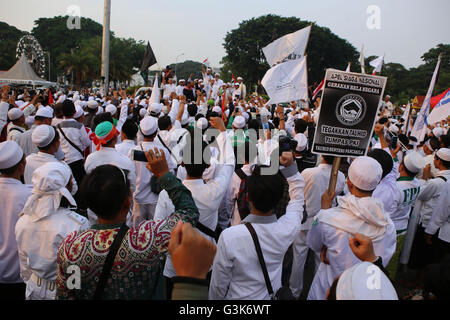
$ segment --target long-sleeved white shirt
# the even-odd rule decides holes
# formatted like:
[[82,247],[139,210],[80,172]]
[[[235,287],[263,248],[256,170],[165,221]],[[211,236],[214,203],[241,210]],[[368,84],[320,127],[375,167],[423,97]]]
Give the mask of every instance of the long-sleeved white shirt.
[[26,202],[31,194],[32,186],[24,185],[18,180],[10,178],[4,178],[0,177],[0,206],[1,210],[0,219],[0,284],[22,283],[23,281],[20,276],[20,268],[18,250],[15,234],[15,226],[24,207]]
[[136,145],[134,141],[135,140],[125,140],[121,142],[123,143],[117,144],[116,143],[115,149],[120,153],[127,157],[131,149],[135,147]]
[[25,156],[38,152],[38,148],[37,147],[32,141],[32,134],[34,130],[37,126],[33,125],[30,129],[26,131],[21,135],[19,144],[23,151]]
[[[241,224],[227,229],[222,232],[217,247],[217,252],[214,260],[209,295],[209,299],[214,300],[266,300],[270,298],[251,235],[245,225]],[[297,172],[291,176],[286,176],[289,186],[290,201],[287,207],[286,214],[277,220],[275,216],[259,217],[251,214],[243,221],[252,223],[258,237],[274,292],[281,287],[282,264],[285,253],[294,240],[300,230],[303,213],[304,196],[303,195],[304,182],[294,163]]]
[[395,217],[398,208],[398,204],[400,200],[400,191],[398,187],[397,181],[398,175],[398,162],[394,162],[393,168],[390,173],[385,176],[380,182],[375,190],[372,195],[372,197],[379,199],[383,204],[385,212],[391,217]]
[[426,229],[425,228],[425,233],[433,235],[440,229],[438,236],[438,238],[445,242],[450,243],[450,181],[447,181],[442,192],[436,207]]
[[[91,141],[89,138],[84,125],[78,122],[74,119],[66,119],[59,123],[65,135],[82,151],[91,146]],[[65,155],[64,161],[68,164],[84,159],[84,153],[82,154],[77,150],[65,139],[63,135],[59,131],[60,137],[60,141],[61,147]]]
[[22,127],[15,125],[12,123],[10,123],[7,128],[7,138],[8,142],[9,140],[17,142],[19,145],[21,137],[25,131],[26,130]]
[[407,229],[407,228],[412,206],[414,205],[418,196],[420,192],[420,183],[417,179],[408,177],[400,177],[397,181],[398,190],[397,195],[395,195],[393,208],[395,208],[391,215],[392,222],[393,221],[397,231],[402,231]]

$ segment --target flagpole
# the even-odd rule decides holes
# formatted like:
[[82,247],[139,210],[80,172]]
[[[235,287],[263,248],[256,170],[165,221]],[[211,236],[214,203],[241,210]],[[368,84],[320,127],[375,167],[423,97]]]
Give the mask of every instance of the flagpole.
[[109,49],[110,43],[110,22],[111,4],[111,0],[104,0],[104,18],[103,29],[102,52],[102,61],[101,76],[104,88],[105,88],[104,95],[108,94],[109,90],[109,53],[110,47]]

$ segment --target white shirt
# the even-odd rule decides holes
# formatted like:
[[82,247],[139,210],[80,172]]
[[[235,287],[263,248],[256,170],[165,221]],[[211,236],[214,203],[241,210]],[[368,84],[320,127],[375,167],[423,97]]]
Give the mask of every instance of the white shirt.
[[170,97],[170,94],[176,90],[177,86],[174,84],[166,84],[161,86],[161,89],[163,89],[163,97],[166,96]]
[[450,181],[447,181],[432,216],[430,221],[425,231],[427,234],[434,235],[439,228],[440,230],[438,238],[445,242],[450,243]]
[[2,214],[0,216],[0,284],[24,283],[20,276],[20,270],[18,250],[15,234],[15,226],[24,207],[27,200],[31,194],[32,187],[28,185],[24,185],[18,180],[10,178],[0,178],[0,206]]
[[[305,182],[304,194],[305,196],[306,211],[308,216],[307,221],[302,225],[301,230],[309,230],[314,220],[314,218],[321,209],[321,200],[322,196],[328,188],[332,165],[326,164],[320,164],[318,167],[305,169],[301,174]],[[343,193],[345,182],[345,177],[342,172],[338,171],[338,177],[336,185],[336,194],[339,195]]]
[[[252,238],[247,228],[241,224],[227,229],[222,232],[217,247],[217,251],[214,261],[209,294],[209,300],[266,300],[270,299]],[[298,170],[295,175],[288,177],[290,200],[286,210],[286,214],[277,220],[275,216],[260,217],[250,214],[244,221],[251,222],[258,236],[274,292],[281,287],[282,264],[285,253],[299,232],[303,213],[304,198],[303,194],[304,182]]]
[[8,125],[7,130],[7,138],[8,142],[10,140],[17,142],[19,145],[22,134],[25,132],[25,129],[22,127],[15,125],[12,122]]
[[126,156],[120,153],[113,148],[102,147],[100,150],[89,155],[86,160],[84,167],[87,175],[88,174],[98,167],[104,165],[113,165],[123,170],[128,170],[128,178],[130,182],[130,187],[133,192],[136,187],[136,175],[134,163]]
[[53,214],[37,220],[31,216],[25,215],[21,216],[16,225],[15,230],[19,253],[21,274],[22,278],[25,282],[29,280],[32,272],[38,277],[48,281],[55,281],[57,272],[57,262],[56,260],[59,247],[66,236],[75,231],[81,232],[90,228],[90,225],[87,219],[65,208],[61,208]]
[[115,149],[120,153],[127,157],[131,149],[135,147],[136,145],[134,141],[135,140],[127,140],[129,139],[125,140],[122,143],[118,144],[115,145]]
[[38,148],[37,147],[32,141],[32,134],[37,125],[34,124],[30,129],[26,131],[21,135],[19,144],[23,151],[26,157],[27,156],[38,152]]
[[[63,131],[66,136],[82,151],[91,146],[91,141],[89,138],[84,125],[78,122],[74,119],[64,119],[60,124]],[[59,131],[60,137],[60,143],[62,149],[65,154],[65,162],[68,164],[84,159],[84,153],[82,154],[69,143]]]
[[176,95],[179,96],[183,95],[183,91],[185,87],[185,86],[178,85],[175,90]]
[[416,178],[404,177],[400,177],[397,181],[398,191],[394,199],[394,205],[395,210],[392,212],[391,217],[392,221],[393,221],[397,231],[407,230],[408,222],[410,215],[411,209],[415,202],[420,192],[420,182]]
[[[232,216],[231,226],[235,226],[241,223],[241,219],[238,208],[236,204],[239,194],[242,179],[235,173],[234,173],[231,181],[229,190],[227,193],[227,208],[229,215]],[[252,173],[252,164],[245,164],[241,169],[249,177]]]
[[399,200],[400,191],[397,184],[398,166],[399,162],[394,162],[393,170],[382,179],[372,195],[372,197],[379,199],[383,203],[385,212],[392,218],[396,216],[397,209]]

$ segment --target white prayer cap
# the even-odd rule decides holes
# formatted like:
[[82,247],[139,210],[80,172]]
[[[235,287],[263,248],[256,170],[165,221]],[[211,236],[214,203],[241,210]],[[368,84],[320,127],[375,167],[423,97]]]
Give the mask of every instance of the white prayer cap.
[[12,121],[16,120],[23,116],[24,115],[23,111],[18,108],[12,108],[8,113],[8,118]]
[[409,153],[405,156],[403,162],[407,170],[413,173],[419,173],[425,166],[425,162],[424,158],[419,152],[415,151]]
[[448,148],[440,148],[436,153],[437,156],[441,159],[445,161],[449,161],[450,163],[450,149]]
[[218,73],[216,73],[215,76],[220,76],[220,74]]
[[73,117],[74,119],[78,119],[79,118],[83,115],[84,115],[84,111],[82,107],[78,104],[74,106],[76,111]]
[[186,82],[186,80],[184,79],[180,79],[179,82]]
[[389,127],[389,131],[390,131],[395,134],[398,134],[399,130],[399,129],[396,125],[392,125]]
[[150,107],[150,112],[154,114],[155,115],[159,115],[157,114],[161,113],[162,109],[162,105],[159,103],[152,103]]
[[22,100],[24,98],[24,94],[22,94],[17,97],[18,100]]
[[30,127],[34,124],[35,118],[34,116],[27,116],[25,119],[25,124],[29,127]]
[[336,300],[398,300],[397,293],[388,277],[382,272],[380,268],[373,264],[368,262],[361,262],[343,272],[338,281],[336,288]]
[[98,107],[98,111],[97,111],[96,115],[103,113],[104,113],[104,111],[103,107]]
[[113,115],[117,112],[117,107],[114,105],[110,104],[106,106],[105,111],[105,112],[109,112],[112,116]]
[[300,133],[293,138],[298,142],[296,149],[297,152],[302,152],[306,149],[307,149],[308,144],[308,140],[306,136],[304,134]]
[[64,102],[65,98],[65,96],[63,95],[59,97],[56,103],[60,103]]
[[243,80],[243,78],[242,77],[238,77],[237,80]]
[[45,107],[40,107],[36,113],[36,116],[47,118],[53,118],[53,115],[54,111],[52,107],[47,106]]
[[94,99],[94,97],[93,96],[89,96],[88,101],[93,101]]
[[442,128],[438,127],[434,128],[432,131],[433,135],[437,138],[439,138],[444,134],[444,130]]
[[93,100],[89,100],[88,103],[88,108],[94,110],[98,108],[98,102],[92,99]]
[[365,191],[371,191],[375,190],[381,179],[383,171],[381,166],[374,158],[363,156],[355,159],[350,166],[348,172],[348,177],[351,182],[358,188]]
[[243,129],[245,126],[246,122],[244,117],[242,116],[236,116],[234,119],[233,126],[234,128],[239,129]]
[[46,125],[39,125],[33,130],[32,137],[32,142],[38,147],[43,148],[49,146],[49,145],[53,140],[55,136],[55,130],[52,126]]
[[8,169],[13,167],[19,163],[22,159],[23,157],[23,153],[22,148],[14,141],[11,140],[0,143],[0,170],[3,169]]
[[169,95],[164,95],[163,98],[163,100],[169,100],[170,96],[169,98]]
[[212,109],[212,112],[215,112],[221,115],[222,113],[222,109],[220,108],[222,107],[216,106]]
[[144,117],[140,122],[140,128],[143,135],[148,136],[152,135],[156,132],[158,127],[157,123],[156,118],[148,116],[146,117]]
[[208,123],[207,119],[202,117],[203,118],[198,119],[196,123],[196,128],[203,130],[207,128],[208,127]]
[[142,108],[139,110],[139,113],[140,117],[146,117],[144,116],[148,115],[147,110],[148,109]]

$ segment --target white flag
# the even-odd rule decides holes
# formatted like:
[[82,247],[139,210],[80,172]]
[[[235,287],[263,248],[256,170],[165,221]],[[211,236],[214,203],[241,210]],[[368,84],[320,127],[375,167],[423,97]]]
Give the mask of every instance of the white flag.
[[299,100],[301,99],[308,100],[307,68],[306,57],[301,58],[303,59],[292,60],[279,64],[268,70],[261,82],[270,97],[268,104],[273,104],[284,103]]
[[375,68],[373,72],[376,73],[380,73],[384,62],[384,55],[383,55],[370,62],[370,65]]
[[361,65],[361,73],[363,74],[367,73],[365,71],[365,65],[364,50],[364,46],[363,44],[361,51],[359,59],[359,61]]
[[346,72],[351,72],[351,62],[349,62],[347,67]]
[[441,55],[440,55],[431,81],[429,89],[420,111],[417,117],[413,128],[410,135],[416,137],[419,143],[424,139],[426,132],[427,127],[426,118],[428,117],[430,108],[430,104],[434,88],[437,78],[438,71],[440,66],[441,59]]
[[409,126],[409,115],[411,106],[409,102],[402,117],[403,121],[404,119],[404,124],[402,128],[402,133],[405,134],[406,134],[408,126]]
[[160,103],[161,98],[160,97],[160,91],[158,83],[158,74],[156,74],[155,79],[154,86],[152,90],[151,96],[149,100],[148,110],[150,110],[150,106],[154,103]]
[[430,124],[434,124],[438,122],[447,118],[450,114],[450,91],[447,92],[447,93],[441,101],[435,106],[433,110],[428,117],[427,122]]
[[267,61],[271,67],[277,64],[282,62],[291,55],[293,55],[292,60],[298,59],[304,56],[306,47],[308,42],[311,29],[311,25],[293,33],[284,36],[276,40],[267,46],[262,49]]

